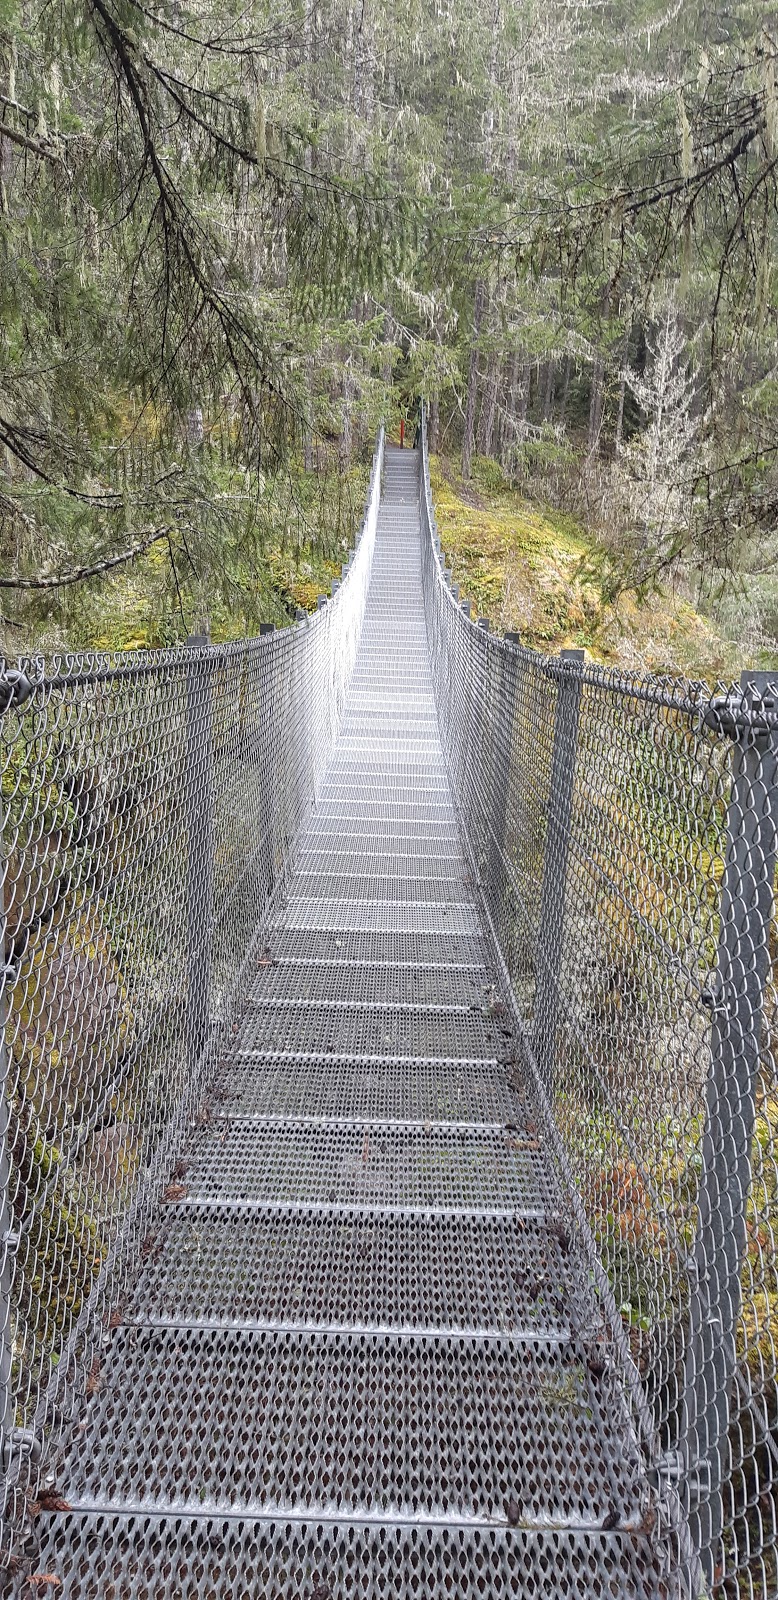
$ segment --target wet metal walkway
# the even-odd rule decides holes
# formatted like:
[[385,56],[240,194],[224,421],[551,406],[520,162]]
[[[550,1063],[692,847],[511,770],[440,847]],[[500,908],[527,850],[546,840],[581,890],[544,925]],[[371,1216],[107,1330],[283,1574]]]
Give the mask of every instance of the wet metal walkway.
[[202,1123],[172,1177],[160,1230],[146,1245],[142,1275],[112,1322],[78,1432],[44,1517],[39,1571],[59,1575],[66,1600],[225,1600],[361,1600],[365,1597],[644,1596],[660,1594],[641,1520],[638,1460],[617,1382],[603,1356],[587,1271],[568,1228],[520,1069],[460,839],[435,714],[421,579],[417,453],[390,449],[364,628],[338,741],[282,903],[270,915],[252,989]]

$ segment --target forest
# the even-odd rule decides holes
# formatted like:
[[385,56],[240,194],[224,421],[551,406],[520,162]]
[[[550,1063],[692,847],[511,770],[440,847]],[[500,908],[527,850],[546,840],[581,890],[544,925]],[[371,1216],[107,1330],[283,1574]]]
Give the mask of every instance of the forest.
[[391,433],[426,399],[440,529],[458,578],[480,607],[542,649],[583,643],[597,658],[711,679],[778,661],[778,481],[776,205],[778,194],[778,13],[758,0],[474,0],[287,0],[213,6],[206,0],[72,0],[38,8],[0,0],[0,642],[6,653],[171,644],[205,628],[218,640],[289,620],[329,585],[358,524],[374,437],[382,419]]

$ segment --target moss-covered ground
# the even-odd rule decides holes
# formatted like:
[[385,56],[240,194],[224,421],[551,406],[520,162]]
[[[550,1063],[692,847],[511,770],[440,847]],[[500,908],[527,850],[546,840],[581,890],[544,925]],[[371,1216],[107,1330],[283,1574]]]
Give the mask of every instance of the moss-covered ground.
[[642,598],[614,583],[613,562],[580,523],[570,515],[533,504],[508,485],[495,462],[477,457],[471,482],[463,484],[455,463],[441,456],[432,458],[431,477],[437,520],[443,548],[463,597],[471,600],[474,614],[487,616],[498,631],[517,631],[525,644],[549,654],[568,647],[584,647],[593,659],[635,670],[679,672],[695,677],[728,679],[750,664],[770,666],[772,662],[743,662],[742,644],[726,637],[684,598],[666,588]]

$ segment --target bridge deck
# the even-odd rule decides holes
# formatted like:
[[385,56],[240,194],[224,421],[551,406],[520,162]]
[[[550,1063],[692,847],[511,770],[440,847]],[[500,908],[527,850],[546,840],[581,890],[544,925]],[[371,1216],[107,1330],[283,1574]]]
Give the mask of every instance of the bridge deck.
[[637,1461],[616,1381],[591,1354],[597,1322],[583,1262],[558,1215],[558,1200],[499,998],[458,831],[435,714],[421,587],[416,455],[390,450],[364,633],[338,742],[283,905],[270,918],[251,996],[213,1098],[214,1119],[194,1137],[140,1278],[111,1334],[78,1437],[58,1485],[70,1509],[44,1514],[40,1572],[58,1574],[68,1600],[240,1596],[325,1600],[375,1596],[643,1596],[663,1594],[641,1526]]

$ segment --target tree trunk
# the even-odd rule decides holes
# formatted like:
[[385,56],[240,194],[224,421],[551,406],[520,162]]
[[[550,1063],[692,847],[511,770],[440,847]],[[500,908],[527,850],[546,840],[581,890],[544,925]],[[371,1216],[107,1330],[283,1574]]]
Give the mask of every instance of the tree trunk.
[[520,354],[516,351],[511,358],[507,386],[506,409],[508,415],[512,420],[516,416],[519,394],[520,370]]
[[505,450],[508,440],[507,428],[512,388],[512,375],[516,357],[506,358],[501,363],[500,374],[498,380],[498,397],[502,397],[496,424],[495,454],[500,461],[504,460]]
[[626,375],[626,367],[629,350],[629,331],[624,337],[621,353],[621,368],[619,384],[619,393],[615,435],[615,453],[619,455],[623,442],[623,431],[626,389],[627,384]]
[[587,444],[588,454],[590,458],[596,455],[598,451],[603,412],[604,394],[604,359],[598,355],[595,360],[592,372]]
[[354,383],[351,357],[349,356],[346,365],[346,370],[343,383],[343,415],[340,450],[340,464],[343,469],[348,469],[351,463],[353,440],[353,419],[352,415],[354,391]]
[[304,438],[304,470],[312,473],[314,465],[313,437],[314,400],[313,377],[313,359],[310,355],[306,361],[306,379]]
[[545,381],[543,397],[542,421],[545,425],[550,419],[553,399],[555,368],[555,361],[551,357],[546,364],[545,375]]
[[626,387],[626,377],[623,371],[620,377],[618,406],[615,433],[615,450],[616,454],[620,453],[623,441],[623,430]]
[[492,451],[499,371],[499,359],[496,352],[492,352],[489,357],[486,384],[483,396],[479,424],[479,450],[482,455],[490,455]]
[[[18,156],[18,150],[10,139],[3,137],[0,123],[0,214],[7,213],[9,204],[8,195],[15,166],[15,149]],[[9,40],[5,46],[8,53],[5,61],[0,53],[0,89],[12,102],[16,98],[16,45]],[[13,127],[16,123],[16,116],[12,110],[7,110],[8,123]]]
[[185,416],[185,432],[186,442],[190,449],[199,449],[204,443],[204,420],[203,411],[200,406],[195,406],[188,409]]
[[465,480],[469,480],[471,476],[476,404],[478,381],[478,341],[484,309],[485,287],[483,280],[479,279],[475,289],[472,338],[470,352],[462,457],[462,475]]
[[392,361],[391,348],[394,338],[394,325],[391,307],[387,306],[385,315],[383,333],[383,351],[381,363],[381,381],[387,390],[391,386],[392,374]]
[[430,399],[428,417],[428,446],[431,453],[437,453],[439,433],[439,392],[435,391]]
[[572,369],[572,358],[569,352],[565,358],[562,393],[559,414],[559,422],[564,424],[566,413]]
[[517,406],[515,414],[517,422],[522,424],[526,421],[530,398],[532,367],[531,363],[525,362],[522,367]]

